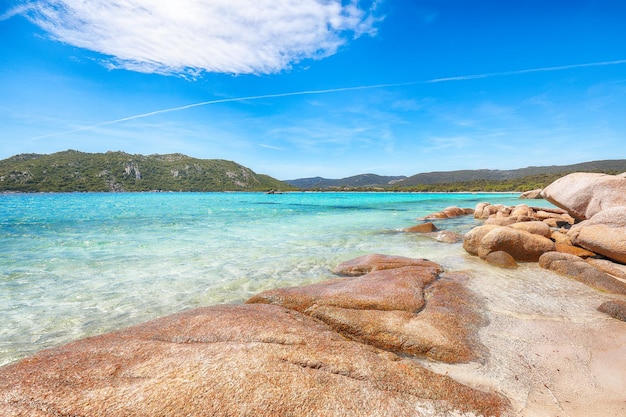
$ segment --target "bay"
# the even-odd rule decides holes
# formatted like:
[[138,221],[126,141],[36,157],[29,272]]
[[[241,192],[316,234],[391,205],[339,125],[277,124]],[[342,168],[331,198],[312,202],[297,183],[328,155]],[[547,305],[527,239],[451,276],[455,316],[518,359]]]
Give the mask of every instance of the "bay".
[[[8,364],[42,349],[180,311],[206,305],[241,302],[260,291],[277,287],[308,284],[330,278],[332,268],[341,262],[367,253],[380,253],[431,259],[449,269],[462,269],[472,262],[459,244],[445,244],[424,236],[399,232],[404,228],[416,224],[418,218],[449,206],[472,207],[482,201],[510,205],[521,204],[517,194],[361,193],[118,193],[0,194],[0,365]],[[470,216],[434,222],[441,228],[463,233],[478,223]],[[540,199],[531,205],[551,206]]]

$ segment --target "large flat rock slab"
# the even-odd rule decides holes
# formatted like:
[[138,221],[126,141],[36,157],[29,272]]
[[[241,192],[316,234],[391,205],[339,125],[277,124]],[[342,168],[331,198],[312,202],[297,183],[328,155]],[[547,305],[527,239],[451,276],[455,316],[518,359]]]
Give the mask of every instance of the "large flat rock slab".
[[324,322],[346,337],[394,352],[419,356],[447,362],[466,362],[480,359],[482,349],[475,333],[483,323],[480,312],[482,307],[480,301],[463,285],[469,278],[464,274],[445,274],[439,265],[425,260],[399,261],[397,257],[388,257],[377,255],[362,257],[342,264],[336,271],[349,270],[352,276],[358,271],[364,275],[356,277],[333,280],[305,286],[275,289],[263,292],[249,299],[246,303],[260,303],[275,304],[304,313]]
[[373,347],[346,339],[321,322],[300,313],[273,304],[225,305],[198,309],[166,317],[124,330],[82,340],[41,352],[31,357],[0,369],[0,415],[5,416],[353,416],[415,416],[502,415],[508,404],[500,396],[466,386],[447,376],[434,373],[409,360]]
[[284,307],[303,312],[315,305],[323,305],[363,310],[399,310],[413,312],[421,309],[424,305],[423,288],[434,281],[438,275],[439,269],[428,267],[411,266],[373,271],[357,279],[351,278],[335,279],[312,285],[276,289],[267,291],[251,298],[248,303],[260,302],[278,304]]

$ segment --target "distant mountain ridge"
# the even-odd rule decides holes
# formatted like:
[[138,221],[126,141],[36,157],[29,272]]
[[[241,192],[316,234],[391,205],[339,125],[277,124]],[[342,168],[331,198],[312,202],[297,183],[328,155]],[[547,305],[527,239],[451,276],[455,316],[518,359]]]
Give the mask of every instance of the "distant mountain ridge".
[[409,177],[402,181],[402,185],[408,186],[422,184],[433,184],[450,183],[483,180],[500,181],[549,174],[563,174],[575,172],[626,172],[626,160],[600,160],[569,165],[557,166],[558,165],[546,166],[532,166],[524,168],[509,170],[465,170],[442,172],[433,172],[417,174]]
[[357,187],[361,188],[374,187],[382,187],[392,185],[398,181],[406,179],[406,176],[381,176],[374,174],[364,174],[341,179],[327,179],[320,177],[306,178],[284,181],[300,189],[322,189],[336,187]]
[[90,153],[69,150],[48,155],[34,154],[21,154],[0,161],[0,191],[33,192],[112,191],[247,191],[294,190],[294,187],[267,175],[257,174],[250,169],[231,161],[215,159],[199,159],[180,154],[152,155],[133,155],[122,152]]
[[485,182],[499,182],[529,178],[533,178],[541,176],[548,177],[563,175],[574,172],[598,172],[618,174],[626,171],[626,159],[618,160],[600,160],[569,165],[535,166],[510,170],[490,170],[486,169],[474,170],[443,171],[422,173],[407,177],[403,176],[391,177],[379,176],[372,174],[364,174],[341,179],[328,179],[320,177],[291,180],[285,180],[285,182],[304,190],[343,188],[364,188],[401,189],[423,186],[434,186],[438,184],[463,184]]

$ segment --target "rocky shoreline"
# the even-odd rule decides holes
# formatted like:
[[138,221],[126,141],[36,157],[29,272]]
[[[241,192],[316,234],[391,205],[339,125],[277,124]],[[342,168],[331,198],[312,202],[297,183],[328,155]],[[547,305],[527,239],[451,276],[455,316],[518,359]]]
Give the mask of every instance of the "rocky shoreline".
[[[541,194],[560,209],[534,208],[524,204],[508,207],[479,204],[474,210],[447,208],[405,232],[426,234],[445,243],[462,240],[470,262],[486,262],[497,267],[492,274],[476,274],[471,271],[448,271],[429,260],[374,254],[342,263],[333,271],[337,278],[316,284],[264,291],[240,305],[222,305],[192,310],[44,351],[0,369],[0,416],[455,416],[593,416],[626,415],[626,266],[626,177],[574,173],[548,186]],[[431,221],[472,214],[484,223],[463,236],[437,229]],[[524,272],[514,279],[502,280],[496,272],[511,267]]]
[[540,193],[544,198],[560,208],[560,210],[530,207],[524,204],[513,207],[494,206],[489,204],[479,204],[474,213],[475,218],[484,220],[484,225],[475,228],[464,236],[464,248],[469,254],[476,255],[497,266],[515,268],[518,262],[538,262],[539,266],[572,278],[604,292],[622,295],[626,295],[626,243],[626,177],[587,173],[576,173],[560,178]]

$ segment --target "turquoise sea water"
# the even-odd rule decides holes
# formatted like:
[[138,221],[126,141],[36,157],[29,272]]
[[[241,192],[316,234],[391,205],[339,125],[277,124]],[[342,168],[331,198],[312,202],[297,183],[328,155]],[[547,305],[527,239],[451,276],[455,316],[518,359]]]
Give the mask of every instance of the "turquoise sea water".
[[[9,363],[41,349],[187,309],[220,303],[241,302],[256,293],[274,287],[304,284],[331,278],[330,270],[340,262],[368,253],[380,253],[427,258],[452,268],[462,268],[466,256],[460,244],[445,244],[423,236],[399,233],[401,229],[416,224],[416,219],[449,206],[472,207],[483,201],[512,205],[521,204],[516,195],[501,194],[325,193],[293,193],[270,195],[259,193],[92,193],[86,194],[0,194],[0,365]],[[434,221],[441,228],[463,233],[476,224],[471,215],[456,219]],[[532,205],[549,205],[541,200]]]

